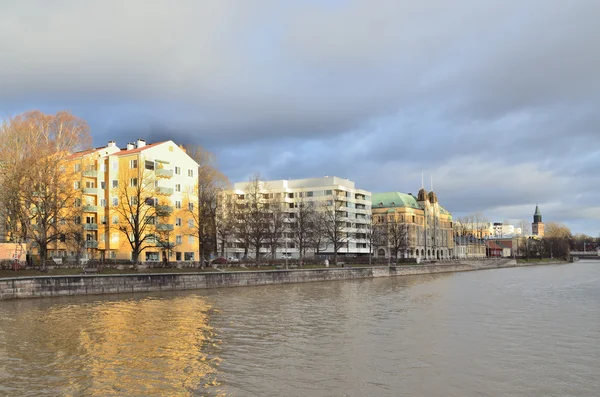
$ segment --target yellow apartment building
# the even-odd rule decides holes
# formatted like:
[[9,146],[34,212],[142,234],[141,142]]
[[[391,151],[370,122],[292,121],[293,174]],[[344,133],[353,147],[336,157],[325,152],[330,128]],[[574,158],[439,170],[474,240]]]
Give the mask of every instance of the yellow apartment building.
[[[452,215],[438,201],[437,195],[433,192],[426,193],[425,189],[421,189],[416,197],[411,194],[396,192],[372,193],[372,214],[374,226],[384,225],[388,222],[397,222],[406,226],[406,240],[404,257],[425,260],[447,259],[454,256],[453,225]],[[376,247],[375,254],[381,257],[387,257],[391,255],[389,245],[384,242]]]
[[[199,247],[193,214],[198,204],[197,192],[198,164],[180,147],[172,141],[167,141],[149,144],[140,139],[133,143],[128,143],[125,148],[119,148],[113,140],[106,146],[72,154],[68,159],[67,167],[73,167],[74,174],[73,187],[79,193],[74,204],[75,210],[71,225],[62,225],[66,233],[49,249],[52,257],[72,257],[78,255],[92,259],[134,260],[136,250],[140,262],[173,261],[197,261],[199,257]],[[67,235],[68,230],[78,231]],[[81,236],[72,240],[71,235]]]

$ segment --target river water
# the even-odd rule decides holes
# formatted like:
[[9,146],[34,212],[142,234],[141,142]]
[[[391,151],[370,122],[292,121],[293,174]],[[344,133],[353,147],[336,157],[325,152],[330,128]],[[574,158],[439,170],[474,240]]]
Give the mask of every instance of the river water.
[[73,297],[0,302],[0,396],[423,396],[427,397],[512,396],[600,396],[600,262],[581,261],[576,264],[492,270],[450,274],[272,286],[128,295]]

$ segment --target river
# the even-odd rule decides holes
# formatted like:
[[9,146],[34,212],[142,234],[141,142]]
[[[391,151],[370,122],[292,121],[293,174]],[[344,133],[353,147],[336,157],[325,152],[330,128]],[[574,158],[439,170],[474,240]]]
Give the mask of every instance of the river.
[[503,269],[449,274],[162,293],[74,297],[5,301],[0,301],[0,395],[15,396],[376,396],[475,397],[600,396],[600,261],[581,261],[574,264]]

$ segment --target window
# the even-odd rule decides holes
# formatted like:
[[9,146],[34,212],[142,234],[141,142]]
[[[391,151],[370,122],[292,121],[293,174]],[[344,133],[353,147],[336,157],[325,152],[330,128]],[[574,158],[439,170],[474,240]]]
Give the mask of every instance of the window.
[[79,198],[75,198],[74,202],[74,206],[76,207],[80,207],[82,203],[81,199]]
[[106,189],[106,183],[105,181],[101,181],[100,184],[100,188],[102,189]]
[[188,236],[188,244],[193,245],[194,243],[194,236]]
[[102,215],[101,218],[101,224],[105,225],[107,222],[107,217],[104,215]]
[[95,183],[92,181],[86,181],[85,186],[87,188],[95,188]]
[[306,197],[313,197],[314,192],[313,191],[310,191],[306,192]]
[[189,228],[193,228],[194,226],[194,221],[193,219],[189,219],[188,222],[188,226]]
[[100,163],[99,171],[101,172],[105,172],[106,170],[106,166],[103,162],[101,165]]
[[100,207],[104,207],[103,208],[107,206],[107,204],[106,199],[100,199]]
[[194,253],[192,252],[185,252],[184,255],[184,260],[187,261],[193,261],[194,259]]
[[188,169],[188,177],[192,177],[194,176],[193,169]]
[[182,244],[182,237],[181,235],[177,235],[176,238],[176,244]]
[[74,171],[76,172],[80,172],[81,170],[81,164],[78,163],[74,165]]
[[156,221],[156,218],[153,216],[148,216],[147,219],[147,224],[151,225],[155,225]]
[[118,188],[118,180],[112,180],[112,188]]
[[96,223],[96,221],[95,217],[91,216],[87,216],[86,219],[86,224],[92,224]]
[[117,197],[113,197],[112,200],[112,204],[113,206],[117,206],[119,205],[119,201]]
[[181,192],[181,184],[175,184],[175,191],[177,192]]
[[155,165],[153,161],[146,160],[145,163],[145,169],[149,170],[153,170],[155,169]]
[[294,198],[294,193],[288,193],[288,198]]
[[79,188],[80,190],[80,186],[81,186],[79,181],[74,181],[74,189],[78,190]]
[[182,224],[182,219],[180,218],[176,218],[176,220],[175,225],[177,226],[181,226]]
[[133,187],[137,187],[138,183],[138,178],[131,178],[130,181],[130,186]]
[[112,250],[109,253],[110,260],[111,259],[116,259],[116,251]]
[[131,196],[130,199],[130,205],[137,205],[138,203],[138,197],[136,196]]
[[130,169],[134,169],[138,168],[138,160],[136,159],[134,160],[130,160]]
[[176,209],[181,209],[181,201],[175,201],[175,205]]
[[332,195],[332,190],[325,190],[324,194],[327,195]]
[[112,224],[119,224],[119,219],[118,215],[116,215],[112,217]]
[[180,167],[176,166],[175,167],[175,174],[180,175],[181,171]]
[[194,204],[193,202],[189,202],[188,205],[188,209],[191,211],[195,210],[194,209]]
[[74,219],[74,223],[77,224],[81,224],[81,217],[79,216],[75,216]]

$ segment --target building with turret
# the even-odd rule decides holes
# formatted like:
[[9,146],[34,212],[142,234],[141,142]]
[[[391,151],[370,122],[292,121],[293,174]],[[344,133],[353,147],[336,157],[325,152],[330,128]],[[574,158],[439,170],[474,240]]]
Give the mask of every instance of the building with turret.
[[542,215],[539,209],[538,205],[536,205],[536,206],[533,218],[532,229],[532,235],[534,236],[543,237],[544,235],[544,224],[542,221]]
[[[411,194],[396,192],[374,193],[372,197],[372,209],[374,226],[381,225],[391,227],[396,223],[402,224],[406,231],[406,241],[403,245],[402,252],[398,256],[408,258],[416,258],[422,260],[446,259],[454,256],[453,225],[452,215],[439,202],[437,196],[432,190],[429,194],[423,187],[416,197]],[[387,257],[394,254],[389,241],[384,241],[376,247],[375,255],[383,257]]]

